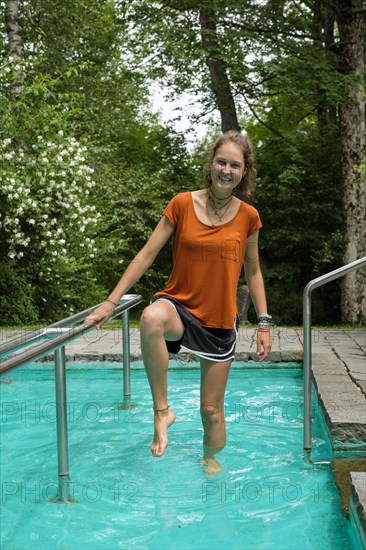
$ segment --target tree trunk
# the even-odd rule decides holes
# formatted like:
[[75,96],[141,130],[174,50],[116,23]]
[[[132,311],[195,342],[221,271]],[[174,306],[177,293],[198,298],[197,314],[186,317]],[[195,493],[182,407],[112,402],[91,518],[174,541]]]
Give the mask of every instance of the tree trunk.
[[[334,65],[332,62],[332,56],[331,51],[334,46],[334,15],[333,11],[327,2],[323,0],[315,0],[313,8],[314,17],[313,18],[313,27],[314,45],[316,49],[320,49],[324,47],[330,63]],[[328,103],[326,90],[317,81],[317,94],[318,98],[317,107],[317,117],[319,134],[322,134],[330,122],[336,123],[336,112],[334,107],[330,107]]]
[[[341,155],[343,195],[344,230],[345,245],[344,250],[344,263],[347,264],[366,255],[365,192],[365,172],[361,170],[365,168],[365,117],[364,88],[364,11],[363,0],[338,0],[336,15],[339,29],[340,49],[339,55],[340,69],[347,77],[344,89],[340,113]],[[342,296],[341,301],[342,321],[349,324],[359,324],[366,321],[366,269],[358,269],[342,279]]]
[[5,4],[6,4],[5,10],[6,26],[8,41],[9,49],[15,61],[19,61],[22,57],[22,43],[19,23],[18,6],[18,1],[6,0]]
[[[22,59],[22,42],[19,22],[18,5],[18,1],[6,0],[5,14],[6,24],[6,28],[9,50],[15,65]],[[13,80],[11,85],[11,89],[14,96],[15,97],[22,92],[22,83],[24,76],[19,68],[14,67],[12,75],[13,75]]]
[[232,94],[225,61],[222,58],[222,53],[218,37],[214,10],[209,7],[200,9],[200,19],[202,42],[206,55],[206,60],[209,70],[211,78],[211,89],[214,95],[221,117],[221,127],[223,132],[234,130],[240,131],[240,128],[237,116],[235,104]]

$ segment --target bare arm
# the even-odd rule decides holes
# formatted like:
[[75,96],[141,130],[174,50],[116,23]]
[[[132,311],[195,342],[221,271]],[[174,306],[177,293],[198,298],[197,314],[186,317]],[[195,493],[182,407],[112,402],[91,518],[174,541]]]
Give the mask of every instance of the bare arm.
[[[247,284],[256,310],[257,314],[267,313],[267,306],[265,290],[263,278],[261,271],[259,262],[258,241],[258,237],[259,231],[257,230],[248,237],[244,262],[245,275]],[[271,346],[270,333],[258,332],[257,341],[257,352],[260,361],[263,361],[270,351]]]
[[267,313],[267,307],[264,283],[259,263],[258,238],[259,231],[257,230],[248,237],[247,242],[244,263],[245,277],[257,314],[263,313]]
[[109,296],[107,301],[86,318],[86,321],[94,320],[98,320],[97,328],[100,328],[111,316],[115,308],[113,304],[117,304],[121,297],[136,283],[152,264],[161,249],[173,233],[174,229],[167,217],[163,216],[156,227],[151,236],[145,245],[130,263],[116,286]]

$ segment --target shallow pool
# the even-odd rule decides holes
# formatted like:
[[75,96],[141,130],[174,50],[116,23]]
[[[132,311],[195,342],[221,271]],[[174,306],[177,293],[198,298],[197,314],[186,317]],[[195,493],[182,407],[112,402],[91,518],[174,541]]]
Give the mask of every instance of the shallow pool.
[[[143,370],[132,370],[132,389],[136,409],[122,410],[116,408],[122,393],[122,373],[106,362],[98,366],[83,364],[68,370],[68,409],[71,494],[78,503],[66,505],[48,501],[57,493],[57,463],[53,369],[47,365],[36,365],[12,371],[1,386],[2,408],[2,549],[94,549],[115,548],[138,549],[247,549],[259,550],[292,549],[356,549],[348,522],[339,511],[340,498],[329,467],[311,467],[304,462],[302,447],[302,372],[295,369],[233,368],[230,375],[225,405],[228,437],[227,447],[219,454],[222,471],[209,477],[200,466],[202,431],[199,410],[199,373],[197,369],[169,371],[169,401],[178,418],[170,430],[170,444],[163,458],[153,458],[149,450],[153,428],[150,391]],[[322,426],[315,420],[313,459],[329,459],[329,451]]]

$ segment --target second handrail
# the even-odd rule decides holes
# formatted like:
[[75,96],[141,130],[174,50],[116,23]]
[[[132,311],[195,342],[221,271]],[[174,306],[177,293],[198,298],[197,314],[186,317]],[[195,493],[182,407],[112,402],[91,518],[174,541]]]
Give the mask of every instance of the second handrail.
[[366,266],[366,256],[312,280],[308,283],[304,290],[303,299],[303,364],[304,386],[304,449],[308,463],[319,464],[327,464],[330,462],[311,462],[312,438],[311,422],[312,420],[312,399],[312,373],[311,318],[311,296],[314,289],[343,276],[361,267]]

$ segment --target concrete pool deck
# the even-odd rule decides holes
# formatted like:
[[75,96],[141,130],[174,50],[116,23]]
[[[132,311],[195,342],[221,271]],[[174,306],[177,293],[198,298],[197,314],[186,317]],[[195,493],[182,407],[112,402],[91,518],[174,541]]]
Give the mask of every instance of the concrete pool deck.
[[[366,537],[366,474],[365,470],[366,444],[366,332],[364,328],[340,328],[334,329],[312,328],[312,361],[314,381],[335,455],[352,450],[359,460],[348,462],[338,462],[337,468],[348,476],[351,496],[350,508],[352,513],[357,515],[361,536]],[[66,356],[69,361],[77,362],[82,361],[122,361],[122,331],[117,329],[103,329],[90,332],[66,346]],[[303,357],[303,336],[301,328],[276,327],[271,330],[273,345],[268,362],[301,362]],[[256,329],[242,326],[239,330],[235,360],[242,361],[256,360]],[[140,337],[139,330],[131,328],[130,333],[130,355],[132,361],[141,361]],[[25,335],[27,331],[10,331],[0,329],[0,345],[17,336]],[[183,352],[175,356],[181,366],[196,359],[191,353]]]

